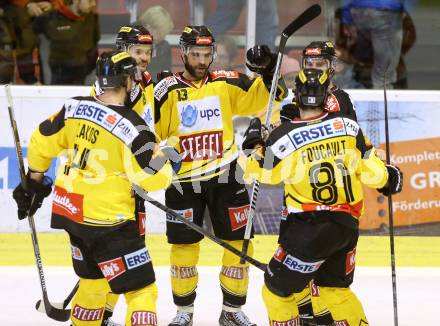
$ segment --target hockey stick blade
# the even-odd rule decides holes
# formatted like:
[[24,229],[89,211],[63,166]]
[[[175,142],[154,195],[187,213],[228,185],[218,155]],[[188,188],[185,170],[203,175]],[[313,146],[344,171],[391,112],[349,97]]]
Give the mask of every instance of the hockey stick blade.
[[[42,305],[42,301],[41,299],[37,301],[35,307],[37,311],[45,314],[46,312],[44,302]],[[51,303],[51,306],[56,308],[59,309],[63,309],[63,303],[59,302],[55,302],[57,303]],[[70,309],[69,309],[64,310],[69,312],[70,315]]]
[[52,304],[47,298],[43,298],[43,300],[39,300],[36,304],[36,307],[37,311],[45,313],[50,318],[57,321],[61,321],[64,322],[69,320],[70,318],[70,314],[71,310],[69,309],[65,310],[62,306],[62,303],[58,304]]
[[[76,293],[79,287],[79,280],[75,285],[74,287],[64,301],[59,303],[58,302],[49,304],[53,307],[64,310],[70,314],[70,309],[65,309],[72,299]],[[36,310],[42,313],[46,313],[45,307],[41,300],[36,301]]]
[[321,6],[318,4],[314,4],[307,9],[298,17],[285,28],[282,33],[284,37],[288,38],[299,29],[321,14]]

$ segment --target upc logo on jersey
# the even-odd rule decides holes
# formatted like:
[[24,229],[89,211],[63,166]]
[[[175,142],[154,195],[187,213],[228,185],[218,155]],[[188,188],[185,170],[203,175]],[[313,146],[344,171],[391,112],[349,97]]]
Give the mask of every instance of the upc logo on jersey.
[[98,264],[102,272],[104,277],[109,281],[113,279],[126,272],[126,270],[122,257],[119,257],[114,259],[107,261],[99,263]]
[[347,253],[346,258],[346,275],[350,274],[355,268],[356,256],[356,248],[353,249],[353,250]]
[[228,210],[231,226],[232,231],[234,231],[241,228],[247,224],[247,222],[250,210],[250,206],[249,204],[244,206],[238,207],[234,207],[228,208]]
[[282,263],[291,270],[306,274],[316,272],[314,271],[318,270],[321,265],[324,261],[324,260],[316,262],[305,262],[289,254],[288,254]]
[[212,132],[208,132],[193,134],[186,136],[180,136],[179,140],[180,148],[180,152],[182,155],[182,160],[185,162],[190,162],[196,160],[203,160],[214,159],[223,157],[223,132],[221,131]]
[[181,113],[181,121],[183,125],[187,127],[191,127],[196,123],[198,114],[196,107],[191,105],[188,105],[184,107]]
[[55,186],[53,197],[52,208],[52,212],[56,214],[61,215],[73,221],[78,222],[83,222],[83,195],[71,193],[62,188],[58,186]]
[[73,317],[78,320],[85,321],[97,321],[101,319],[104,308],[94,309],[90,309],[84,308],[80,306],[76,303],[72,310],[72,317]]
[[209,121],[212,119],[216,117],[220,117],[221,113],[220,114],[220,109],[216,108],[212,109],[208,108],[206,109],[202,109],[198,110],[198,108],[192,105],[188,105],[183,107],[181,114],[181,121],[183,126],[188,127],[193,127],[196,122],[199,114],[200,112],[200,118],[202,119],[206,119]]
[[287,253],[280,245],[275,252],[274,256],[273,257],[275,260],[281,263],[282,263],[284,259],[287,255]]
[[134,311],[131,316],[131,325],[136,326],[148,326],[157,325],[157,317],[155,312],[145,311]]
[[347,320],[335,320],[335,325],[338,326],[350,326],[350,325]]
[[220,104],[220,100],[218,96],[209,96],[202,99],[187,101],[179,101],[177,104],[177,109],[181,119],[181,123],[178,130],[180,134],[187,134],[193,132],[198,132],[206,130],[222,129],[223,125],[221,108]]
[[146,264],[150,262],[152,260],[151,259],[148,252],[146,248],[141,249],[126,255],[124,255],[124,258],[128,269],[130,270]]
[[71,252],[72,258],[76,260],[83,261],[83,256],[81,251],[78,247],[71,245]]
[[[191,208],[187,208],[189,209],[179,210],[172,210],[176,213],[182,216],[186,219],[191,222],[193,221],[193,209]],[[175,223],[183,223],[170,214],[166,214],[166,218],[168,222]]]

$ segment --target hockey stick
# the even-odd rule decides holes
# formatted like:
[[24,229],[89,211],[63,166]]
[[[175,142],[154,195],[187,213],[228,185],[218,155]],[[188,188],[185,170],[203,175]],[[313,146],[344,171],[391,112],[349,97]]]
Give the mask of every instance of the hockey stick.
[[[395,257],[394,236],[394,228],[393,211],[392,198],[391,193],[388,197],[389,226],[390,246],[391,265],[392,279],[393,302],[394,318],[394,325],[398,326],[397,296],[396,275]],[[389,136],[388,113],[387,97],[386,80],[386,69],[384,72],[384,108],[385,130],[386,156],[386,163],[390,165],[390,143]]]
[[[51,305],[48,297],[45,279],[41,257],[33,215],[29,215],[28,220],[31,231],[32,243],[38,272],[40,281],[46,315],[51,318],[58,321],[67,321],[70,317],[70,310],[65,310],[57,308]],[[14,113],[11,92],[8,84],[5,88],[8,104],[8,109],[11,127],[12,129],[15,146],[19,167],[20,177],[22,182],[26,182],[26,176],[23,157],[22,149]]]
[[[79,286],[79,280],[75,285],[74,287],[66,298],[63,302],[54,302],[50,304],[56,308],[63,309],[70,312],[70,309],[65,309],[68,305],[77,291]],[[41,299],[36,302],[36,310],[40,312],[45,313],[45,307],[44,302],[42,303]]]
[[[278,49],[277,61],[271,85],[270,93],[265,122],[266,128],[270,131],[270,124],[272,113],[273,104],[277,87],[278,76],[281,64],[286,43],[289,37],[299,29],[320,15],[321,11],[321,7],[316,3],[307,9],[298,17],[291,22],[282,32]],[[252,189],[251,200],[243,242],[242,253],[247,254],[249,245],[255,212],[257,199],[260,187],[260,182],[255,181]],[[242,258],[239,263],[245,263]]]
[[137,194],[145,200],[152,204],[163,211],[170,216],[183,223],[187,226],[199,233],[205,236],[214,242],[218,244],[253,265],[258,268],[264,272],[266,269],[266,264],[262,263],[243,253],[226,242],[219,238],[206,231],[201,227],[185,218],[171,209],[149,196],[143,189],[136,185],[133,185],[133,188]]

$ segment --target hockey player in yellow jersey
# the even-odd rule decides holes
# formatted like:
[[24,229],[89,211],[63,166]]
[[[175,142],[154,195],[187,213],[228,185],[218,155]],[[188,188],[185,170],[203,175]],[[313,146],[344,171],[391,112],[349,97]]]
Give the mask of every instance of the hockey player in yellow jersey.
[[[249,197],[242,180],[242,172],[237,163],[238,151],[235,143],[232,122],[232,115],[251,115],[263,109],[267,105],[276,58],[266,46],[256,46],[248,51],[247,55],[249,67],[262,76],[253,79],[234,71],[209,71],[209,67],[215,58],[215,44],[213,35],[206,26],[186,26],[180,38],[181,56],[185,67],[184,71],[165,78],[155,86],[155,130],[161,139],[165,139],[176,148],[182,157],[182,165],[177,174],[176,184],[167,189],[165,196],[167,206],[197,224],[202,226],[205,209],[208,209],[215,235],[241,250],[249,206]],[[198,279],[197,268],[199,253],[199,244],[203,237],[171,217],[167,217],[167,238],[171,246],[171,282],[174,302],[177,306],[177,313],[170,326],[192,326],[194,304]],[[254,325],[241,310],[241,306],[245,304],[248,285],[248,264],[240,264],[239,258],[228,251],[224,251],[220,276],[220,284],[223,294],[223,307],[219,321],[220,325]],[[283,96],[285,89],[279,86],[279,97]]]
[[[131,91],[127,102],[128,106],[140,115],[151,129],[154,130],[154,100],[153,92],[154,82],[147,70],[148,64],[151,62],[153,50],[153,37],[149,31],[144,27],[140,25],[123,25],[119,30],[116,39],[116,49],[129,53],[136,61],[139,74],[136,74],[136,82]],[[102,91],[96,81],[90,95],[101,94]]]
[[279,246],[269,264],[265,274],[265,284],[262,290],[263,299],[269,315],[270,325],[299,325],[298,311],[295,293],[300,293],[311,280],[335,321],[330,325],[369,325],[361,304],[349,287],[354,277],[356,247],[358,236],[358,220],[364,211],[362,184],[374,188],[386,195],[398,193],[402,188],[403,175],[397,167],[384,164],[376,154],[376,149],[366,143],[362,130],[352,116],[337,110],[329,111],[325,109],[325,101],[328,95],[329,79],[326,71],[315,69],[302,69],[296,79],[296,94],[300,116],[284,122],[270,134],[267,140],[262,138],[261,123],[258,119],[252,120],[246,133],[243,148],[251,151],[256,148],[246,162],[245,179],[250,181],[256,178],[261,182],[271,184],[285,183],[285,198],[288,214],[286,221],[280,227]]
[[[48,188],[40,183],[53,158],[67,154],[67,160],[58,170],[54,189],[51,227],[58,229],[65,229],[70,238],[73,267],[80,280],[79,287],[72,301],[71,320],[74,325],[101,325],[108,293],[124,294],[127,304],[126,325],[157,325],[156,306],[157,291],[152,262],[134,215],[135,205],[131,187],[134,183],[147,191],[156,191],[167,187],[171,184],[172,170],[166,155],[160,151],[154,134],[141,118],[124,104],[134,83],[136,63],[126,52],[120,51],[105,52],[98,58],[96,70],[99,87],[105,91],[97,97],[75,97],[67,100],[62,109],[40,125],[31,138],[28,154],[29,168],[29,181],[15,189],[13,195],[18,205],[19,217],[26,217],[26,211],[34,212],[48,193]],[[31,205],[31,197],[37,193],[37,201]]]
[[[301,68],[306,69],[311,68],[320,70],[327,73],[329,79],[331,80],[335,73],[337,57],[334,45],[331,41],[313,41],[302,50]],[[305,290],[298,294],[297,298],[301,321],[304,326],[327,325],[332,323],[333,319],[329,311],[321,301],[319,295],[319,291],[315,291],[312,297],[310,291],[310,286],[307,286]],[[357,118],[354,105],[350,97],[345,91],[330,82],[329,91],[324,106],[324,110],[330,112],[337,111],[357,122]],[[300,113],[297,102],[297,100],[294,95],[291,103],[283,106],[280,113],[280,120],[291,120],[299,117]],[[367,147],[371,143],[364,134]],[[284,217],[280,224],[284,224]],[[312,302],[315,307],[312,309]]]
[[[130,54],[130,56],[136,60],[138,72],[135,76],[136,82],[132,88],[129,96],[127,100],[127,105],[142,117],[151,130],[154,130],[154,102],[153,89],[154,85],[153,80],[147,69],[152,58],[153,48],[153,37],[149,31],[144,27],[140,25],[123,25],[120,28],[116,37],[116,48]],[[118,325],[110,319],[119,296],[114,294],[110,293],[107,299],[106,309],[104,315],[104,325]],[[136,194],[135,198],[136,216],[140,223],[145,223],[146,214],[145,209],[144,200]],[[93,86],[92,95],[99,94],[103,92],[96,81]]]

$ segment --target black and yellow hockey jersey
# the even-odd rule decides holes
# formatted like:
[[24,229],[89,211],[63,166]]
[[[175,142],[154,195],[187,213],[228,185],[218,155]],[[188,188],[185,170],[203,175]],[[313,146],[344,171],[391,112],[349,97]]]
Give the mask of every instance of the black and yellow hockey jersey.
[[[184,78],[181,73],[164,78],[154,87],[155,105],[155,131],[161,139],[168,139],[168,143],[176,148],[183,158],[182,165],[177,174],[179,181],[183,182],[209,179],[222,173],[222,169],[238,158],[238,151],[234,139],[234,133],[232,121],[233,115],[252,115],[266,107],[269,99],[269,92],[262,78],[251,79],[247,76],[234,71],[210,71],[204,79],[196,84]],[[279,97],[284,97],[284,89],[279,88]]]
[[347,212],[356,219],[360,217],[364,209],[362,184],[375,188],[381,188],[387,183],[388,175],[384,164],[376,154],[376,149],[366,142],[362,130],[352,116],[343,114],[336,109],[331,112],[325,111],[322,115],[311,120],[304,120],[296,119],[283,123],[270,134],[264,154],[260,151],[246,160],[245,178],[248,182],[255,178],[264,183],[272,184],[285,183],[285,201],[289,213],[319,210]]
[[172,172],[170,164],[157,155],[157,145],[153,134],[142,119],[133,111],[124,106],[114,105],[105,105],[94,97],[76,97],[66,101],[62,109],[40,125],[32,135],[28,153],[29,169],[43,173],[48,169],[53,158],[62,155],[66,157],[65,162],[58,168],[53,197],[53,214],[52,227],[63,227],[68,222],[90,226],[114,226],[129,220],[134,220],[134,199],[131,195],[133,183],[148,191],[156,191],[167,187],[171,184]]

